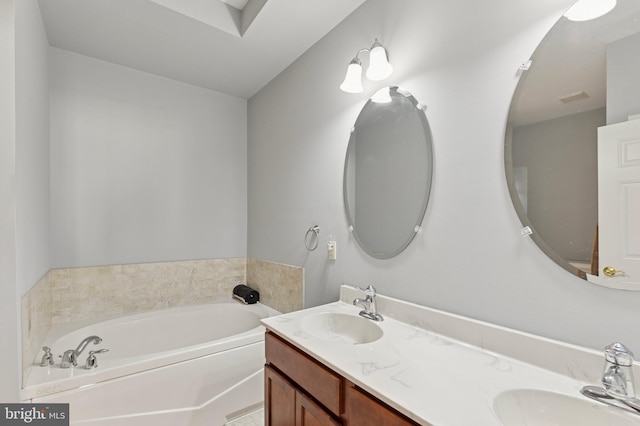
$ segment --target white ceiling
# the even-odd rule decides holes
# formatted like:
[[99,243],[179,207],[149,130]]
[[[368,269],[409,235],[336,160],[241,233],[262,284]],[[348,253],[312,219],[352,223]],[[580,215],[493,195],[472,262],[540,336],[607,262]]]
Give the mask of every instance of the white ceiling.
[[251,97],[366,0],[72,0],[38,0],[50,45],[121,65],[247,99]]

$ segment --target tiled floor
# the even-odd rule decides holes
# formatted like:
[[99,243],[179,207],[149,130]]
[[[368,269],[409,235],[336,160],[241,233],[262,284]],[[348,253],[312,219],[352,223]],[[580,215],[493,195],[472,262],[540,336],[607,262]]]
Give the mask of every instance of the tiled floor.
[[259,410],[235,419],[232,421],[227,423],[227,426],[264,426],[264,409]]

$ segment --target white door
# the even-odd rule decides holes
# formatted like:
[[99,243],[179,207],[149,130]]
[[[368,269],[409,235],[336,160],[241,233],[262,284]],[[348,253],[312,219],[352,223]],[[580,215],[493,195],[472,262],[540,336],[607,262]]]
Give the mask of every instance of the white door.
[[613,288],[640,290],[640,120],[637,119],[598,128],[598,212],[599,234],[599,277],[589,276],[590,281]]

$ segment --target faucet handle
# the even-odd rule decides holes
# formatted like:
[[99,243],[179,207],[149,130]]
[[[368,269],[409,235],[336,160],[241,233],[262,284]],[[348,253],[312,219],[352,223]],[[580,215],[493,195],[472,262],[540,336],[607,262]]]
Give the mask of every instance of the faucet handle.
[[109,350],[107,349],[101,349],[99,350],[93,350],[89,351],[89,354],[86,360],[85,367],[85,369],[89,370],[98,367],[97,359],[95,355],[95,354],[107,352]]
[[53,359],[53,355],[50,348],[46,346],[43,346],[42,349],[45,352],[42,357],[41,361],[40,366],[45,367],[43,366],[53,365],[54,363]]
[[364,292],[366,295],[371,296],[375,296],[376,294],[376,290],[374,286],[370,285],[369,285],[365,288],[357,287],[360,291]]
[[604,348],[605,360],[615,365],[624,366],[631,366],[634,361],[634,355],[629,349],[619,342],[616,342],[609,345]]

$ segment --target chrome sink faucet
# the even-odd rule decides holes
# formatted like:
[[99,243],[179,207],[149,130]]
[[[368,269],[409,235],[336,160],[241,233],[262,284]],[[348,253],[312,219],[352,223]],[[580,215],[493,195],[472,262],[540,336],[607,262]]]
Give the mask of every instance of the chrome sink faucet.
[[581,393],[586,396],[604,403],[631,411],[640,415],[640,400],[635,397],[635,389],[633,373],[633,353],[621,343],[616,342],[609,345],[604,348],[604,353],[605,361],[604,370],[601,380],[602,387],[594,386],[586,386],[582,388]]
[[630,350],[620,343],[614,343],[604,348],[605,364],[604,372],[601,381],[606,393],[612,397],[618,399],[630,399],[635,398],[634,380],[632,368],[634,359],[633,354]]
[[375,288],[371,284],[365,289],[357,288],[365,293],[365,299],[357,298],[353,300],[353,305],[360,305],[365,308],[359,314],[359,315],[374,321],[383,321],[382,315],[377,312],[376,297],[376,292]]
[[77,365],[77,360],[79,356],[85,349],[88,344],[92,342],[97,345],[103,341],[99,336],[92,335],[83,339],[75,350],[71,349],[64,352],[61,363],[60,368],[69,368]]

